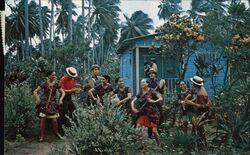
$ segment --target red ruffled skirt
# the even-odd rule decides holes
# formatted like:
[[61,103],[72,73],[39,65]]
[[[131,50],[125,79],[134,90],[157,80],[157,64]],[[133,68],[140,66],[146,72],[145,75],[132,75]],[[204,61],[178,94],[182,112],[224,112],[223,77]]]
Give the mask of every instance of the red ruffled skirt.
[[157,127],[157,124],[152,122],[151,123],[148,116],[140,116],[137,120],[137,124],[139,124],[150,128]]

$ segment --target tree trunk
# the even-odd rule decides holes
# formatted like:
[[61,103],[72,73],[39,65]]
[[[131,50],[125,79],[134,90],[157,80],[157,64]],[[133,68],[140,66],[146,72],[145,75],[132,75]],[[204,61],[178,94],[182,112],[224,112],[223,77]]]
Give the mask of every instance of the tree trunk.
[[90,21],[91,7],[91,0],[87,0],[89,1],[88,15],[88,37],[90,41],[91,39],[90,40],[91,35],[91,25]]
[[22,32],[21,34],[21,38],[22,40],[21,44],[22,48],[21,46],[22,54],[21,53],[22,60],[25,60],[25,44],[23,42],[24,38]]
[[52,29],[53,33],[52,31],[53,35],[53,49],[57,48],[56,47],[55,40],[55,31],[54,28],[55,28],[54,24],[55,26],[54,21],[53,19]]
[[42,18],[41,7],[42,9],[41,4],[41,0],[39,0],[39,13],[40,27],[40,39],[41,51],[41,55],[44,56],[45,56],[44,46],[43,41],[43,25]]
[[103,64],[104,56],[104,46],[103,39],[104,31],[102,34],[102,41],[101,39],[102,43],[101,46],[102,44],[101,51],[102,51],[101,54],[101,66]]
[[54,20],[54,0],[51,0],[51,16],[50,29],[50,33],[49,46],[49,55],[51,55],[51,46],[52,36],[52,32]]
[[69,12],[68,24],[68,28],[69,34],[70,43],[72,43],[72,0],[69,0],[68,12]]
[[85,5],[84,4],[84,0],[82,0],[82,21],[83,25],[82,29],[83,33],[82,31],[83,35],[82,33],[83,39],[84,42],[85,34],[85,13],[84,9]]
[[29,18],[28,14],[29,14],[28,4],[28,0],[25,0],[25,53],[28,54],[29,52]]

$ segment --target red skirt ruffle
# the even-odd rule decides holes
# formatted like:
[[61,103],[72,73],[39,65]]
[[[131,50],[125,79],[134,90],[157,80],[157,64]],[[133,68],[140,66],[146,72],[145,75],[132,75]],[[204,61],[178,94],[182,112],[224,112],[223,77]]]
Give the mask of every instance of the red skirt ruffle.
[[139,124],[150,128],[157,127],[157,124],[152,122],[151,123],[148,117],[149,116],[140,116],[137,120],[137,124]]

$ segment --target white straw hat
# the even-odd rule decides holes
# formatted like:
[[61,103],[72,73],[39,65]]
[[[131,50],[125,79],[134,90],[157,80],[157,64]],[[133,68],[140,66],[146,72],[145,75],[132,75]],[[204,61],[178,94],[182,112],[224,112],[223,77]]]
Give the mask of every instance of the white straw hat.
[[195,84],[199,86],[203,86],[203,79],[202,78],[198,76],[195,76],[189,79]]
[[66,73],[71,77],[77,77],[78,76],[77,71],[74,67],[70,67],[66,68]]

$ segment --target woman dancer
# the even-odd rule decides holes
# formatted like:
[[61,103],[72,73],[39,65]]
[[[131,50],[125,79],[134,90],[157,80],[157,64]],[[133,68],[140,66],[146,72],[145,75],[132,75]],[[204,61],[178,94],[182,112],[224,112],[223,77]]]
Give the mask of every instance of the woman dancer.
[[[58,124],[57,119],[59,116],[59,105],[57,101],[56,100],[56,92],[58,89],[61,93],[61,96],[59,102],[61,104],[64,97],[65,93],[62,88],[61,89],[56,81],[56,73],[53,71],[49,71],[47,74],[47,80],[35,89],[33,93],[36,98],[36,100],[37,106],[36,104],[37,111],[37,115],[40,119],[40,136],[39,141],[42,142],[44,141],[44,136],[45,124],[46,118],[52,119],[53,124],[53,128],[54,132],[58,138],[63,139],[63,137],[59,134],[58,129]],[[40,90],[43,90],[43,92],[41,96],[37,95]]]
[[[145,80],[147,79],[142,79],[141,82],[141,89],[138,95],[133,99],[131,103],[131,107],[133,112],[138,114],[137,120],[136,123],[141,126],[146,126],[144,127],[152,128],[153,134],[158,145],[160,145],[160,139],[159,134],[157,130],[157,126],[159,125],[160,113],[157,107],[157,104],[161,104],[160,103],[162,100],[162,98],[160,94],[155,92],[154,90],[148,87],[149,81]],[[143,105],[138,109],[135,108],[135,102],[138,98],[139,102],[143,103]]]

